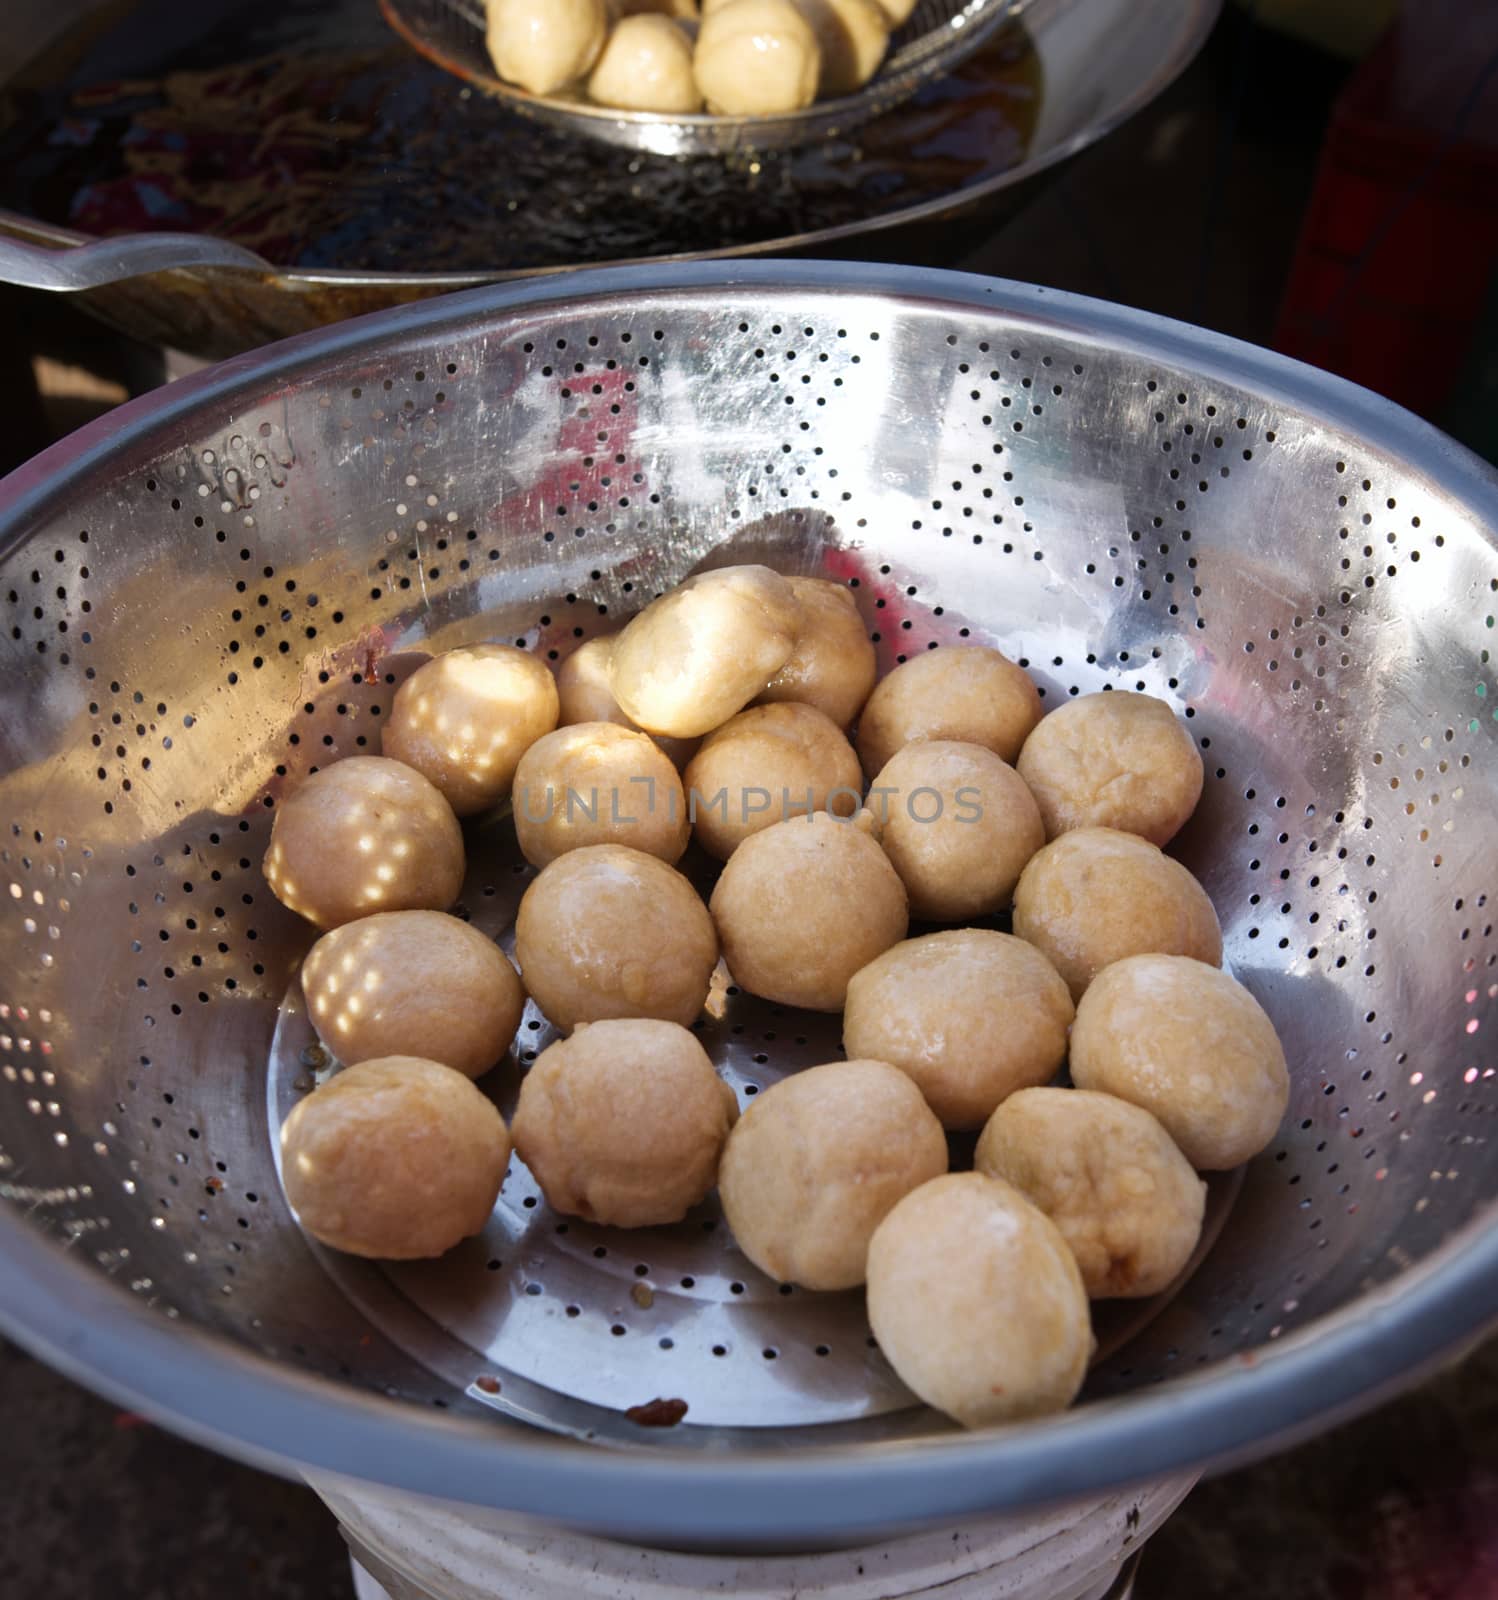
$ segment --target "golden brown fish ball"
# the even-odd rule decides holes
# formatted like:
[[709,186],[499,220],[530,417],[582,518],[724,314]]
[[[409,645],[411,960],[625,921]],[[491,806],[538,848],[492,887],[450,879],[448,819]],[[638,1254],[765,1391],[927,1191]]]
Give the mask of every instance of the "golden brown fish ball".
[[1056,1224],[1076,1258],[1090,1298],[1140,1298],[1160,1293],[1178,1277],[1196,1248],[1203,1222],[1206,1188],[1159,1122],[1144,1109],[1109,1095],[1082,1090],[1039,1087],[1016,1092],[993,1113],[977,1144],[974,1161],[976,1170],[1011,1183]]
[[322,928],[332,928],[379,911],[410,909],[446,910],[458,898],[466,871],[462,831],[446,799],[423,775],[400,762],[379,757],[349,757],[308,777],[277,809],[263,869],[270,888],[284,906]]
[[382,737],[382,753],[421,771],[445,795],[458,817],[477,814],[508,798],[518,762],[530,745],[557,726],[559,703],[555,682],[546,664],[514,646],[483,644],[445,652],[422,665],[398,689]]
[[802,613],[802,630],[792,654],[759,696],[758,703],[798,702],[814,706],[845,731],[854,721],[874,686],[877,675],[876,654],[850,590],[842,584],[817,578],[793,577],[788,580]]
[[[609,722],[634,731],[642,731],[621,709],[608,682],[614,635],[588,640],[562,662],[556,674],[560,705],[559,727],[588,722]],[[648,734],[680,771],[698,748],[697,739],[682,740]]]
[[415,1056],[439,1062],[473,1079],[488,1071],[506,1054],[519,1026],[525,1002],[523,986],[506,956],[492,941],[456,917],[434,911],[410,910],[372,915],[334,929],[316,942],[303,963],[301,977],[309,1015],[323,1043],[345,1065],[388,1056]]
[[700,1015],[719,954],[712,918],[688,880],[658,858],[625,846],[605,844],[568,851],[545,867],[523,895],[516,922],[516,953],[525,986],[550,1022],[565,1033],[581,1023],[617,1018],[656,1018],[688,1025]]
[[329,1247],[364,1258],[403,1260],[436,1257],[483,1229],[498,1196],[510,1156],[510,1137],[496,1107],[463,1074],[424,1058],[397,1056],[366,1061],[345,1069],[296,1105],[281,1128],[283,1177],[287,1198],[305,1231]]
[[1188,956],[1217,967],[1223,958],[1221,932],[1214,907],[1202,886],[1186,868],[1139,835],[1106,828],[1083,828],[1066,832],[1037,852],[1021,876],[1014,897],[1014,932],[1046,953],[1066,981],[1076,1002],[1097,974],[1113,962],[1136,954],[1157,953]]

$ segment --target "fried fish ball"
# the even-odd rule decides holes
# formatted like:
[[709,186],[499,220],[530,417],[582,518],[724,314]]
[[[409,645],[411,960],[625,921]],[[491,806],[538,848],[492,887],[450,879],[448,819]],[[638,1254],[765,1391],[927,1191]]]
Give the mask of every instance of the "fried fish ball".
[[850,590],[839,583],[816,578],[792,577],[788,581],[802,614],[801,632],[792,654],[760,694],[757,703],[799,702],[816,707],[844,731],[852,724],[872,690],[877,676],[876,654]]
[[1145,954],[1119,961],[1101,971],[1081,1000],[1071,1038],[1071,1074],[1078,1087],[1109,1093],[1151,1111],[1194,1167],[1206,1171],[1231,1169],[1257,1155],[1273,1139],[1288,1106],[1290,1085],[1284,1052],[1272,1022],[1250,992],[1225,972],[1185,957]]
[[514,646],[483,644],[448,651],[423,664],[397,690],[382,737],[382,753],[416,768],[441,790],[459,818],[477,814],[508,798],[517,763],[530,745],[557,726],[559,700],[554,678],[545,663]]
[[[587,641],[563,661],[556,674],[560,710],[559,725],[563,727],[585,722],[609,722],[633,731],[642,731],[618,705],[609,682],[609,668],[613,646],[613,636],[603,636]],[[698,742],[648,734],[680,771],[697,749]]]
[[722,1149],[737,1116],[737,1101],[692,1033],[676,1023],[656,1020],[606,1020],[579,1026],[574,1035],[545,1049],[525,1075],[513,1124],[515,1146],[554,1210],[601,1224],[633,1228],[678,1222],[715,1185]]
[[914,11],[918,0],[877,0],[889,20],[892,30],[900,27],[907,21]]
[[1026,741],[1016,764],[1039,804],[1050,838],[1081,827],[1108,827],[1137,834],[1163,847],[1194,812],[1203,787],[1203,760],[1183,722],[1163,700],[1133,691],[1102,691],[1067,702],[1045,717]]
[[1023,868],[1044,842],[1044,830],[1037,804],[1015,770],[985,746],[956,741],[930,740],[907,745],[896,753],[874,779],[868,803],[883,820],[881,842],[908,892],[912,915],[918,919],[954,921],[985,915],[1008,907]]
[[611,32],[588,82],[589,97],[600,104],[628,110],[691,115],[702,110],[702,98],[693,74],[693,43],[686,30],[668,15],[644,13],[624,17]]
[[497,1109],[464,1075],[436,1062],[412,1056],[390,1056],[349,1066],[297,1104],[282,1127],[283,1178],[287,1197],[303,1228],[326,1246],[364,1258],[406,1260],[436,1257],[483,1229],[499,1193],[511,1152],[510,1136]]
[[498,76],[536,95],[547,96],[585,76],[593,67],[605,45],[611,19],[607,0],[487,0],[487,46]]
[[640,14],[657,14],[682,20],[695,21],[699,16],[698,0],[613,0],[619,15],[624,18]]
[[694,62],[696,81],[710,112],[729,115],[758,116],[792,112],[809,106],[816,96],[821,66],[821,51],[814,31],[791,0],[737,0],[707,12],[701,25]]
[[1216,912],[1204,888],[1187,869],[1141,836],[1108,828],[1079,828],[1062,834],[1035,854],[1021,875],[1014,897],[1013,931],[1045,953],[1066,981],[1074,1001],[1079,1000],[1098,972],[1117,960],[1143,953],[1182,955],[1219,967],[1222,957],[1222,937]]
[[820,811],[810,817],[782,821],[745,840],[728,861],[713,892],[710,907],[734,982],[750,993],[778,1003],[827,1012],[842,1010],[852,975],[905,936],[909,923],[904,887],[871,833],[875,822],[867,812],[845,821]]
[[321,928],[330,929],[378,911],[413,909],[445,910],[459,897],[466,869],[461,827],[445,797],[420,773],[398,761],[380,757],[349,757],[308,777],[277,810],[262,870],[272,891],[284,906]]
[[345,1065],[390,1056],[417,1056],[434,1060],[473,1079],[488,1071],[504,1056],[519,1026],[525,1002],[523,986],[506,956],[491,940],[456,917],[434,911],[412,910],[371,915],[326,933],[310,950],[300,972],[309,1015],[323,1043]]
[[708,736],[686,769],[685,783],[695,808],[694,830],[699,843],[719,860],[727,860],[746,838],[784,820],[826,809],[839,817],[850,817],[861,805],[862,777],[856,753],[836,725],[813,706],[791,702],[748,708]]
[[1078,1263],[1088,1295],[1093,1298],[1141,1298],[1163,1292],[1183,1270],[1196,1247],[1203,1223],[1206,1187],[1158,1121],[1144,1109],[1110,1095],[1082,1090],[1039,1087],[1016,1092],[993,1113],[977,1144],[974,1161],[976,1170],[1011,1183],[1057,1225]]
[[815,32],[822,59],[818,92],[823,98],[853,94],[875,76],[887,52],[891,30],[889,17],[876,0],[795,0],[798,9]]
[[948,1169],[948,1150],[943,1130],[908,1077],[885,1062],[854,1059],[813,1067],[778,1082],[751,1104],[727,1143],[719,1178],[720,1197],[735,1241],[755,1265],[775,1279],[813,1290],[841,1290],[863,1283],[869,1242],[875,1228],[905,1194]]
[[866,774],[872,779],[902,747],[919,740],[941,739],[981,744],[1010,764],[1041,717],[1040,693],[1026,672],[994,648],[963,646],[927,651],[898,666],[875,687],[859,719],[857,746]]
[[1087,1297],[1076,1262],[1056,1226],[1009,1184],[975,1171],[937,1177],[901,1199],[876,1230],[869,1248],[867,1298],[870,1323],[881,1349],[899,1376],[918,1397],[970,1429],[1065,1410],[1080,1390],[1094,1345]]
[[605,843],[621,843],[674,865],[685,849],[691,833],[681,779],[669,759],[648,736],[604,721],[562,727],[538,740],[522,758],[516,773],[513,793],[515,830],[523,855],[534,865],[542,868],[569,850]]
[[713,920],[688,880],[658,858],[615,843],[570,850],[547,865],[524,893],[516,920],[516,953],[525,986],[550,1022],[566,1033],[581,1023],[617,1018],[656,1018],[688,1025],[701,1013],[719,953]]
[[1047,1082],[1063,1064],[1074,1010],[1064,982],[1040,951],[1010,935],[983,929],[958,929],[931,934],[899,943],[856,973],[848,985],[843,1030],[848,1056],[888,1061],[910,1075],[946,1128],[957,1130],[980,1128],[1000,1103],[1015,1091]]
[[[615,639],[609,666],[610,686],[621,709],[644,731],[680,738],[699,737],[725,722],[759,693],[791,655],[801,631],[801,611],[788,581],[766,567],[747,565],[710,570],[689,579],[648,605]],[[735,4],[760,4],[762,0],[735,0]]]

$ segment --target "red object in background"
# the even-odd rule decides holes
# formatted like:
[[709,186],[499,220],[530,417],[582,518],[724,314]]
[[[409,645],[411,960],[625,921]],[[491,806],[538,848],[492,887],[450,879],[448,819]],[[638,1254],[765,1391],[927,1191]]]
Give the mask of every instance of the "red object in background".
[[1498,6],[1487,0],[1407,0],[1403,16],[1344,89],[1334,109],[1274,336],[1275,348],[1367,386],[1427,415],[1437,412],[1458,376],[1498,265]]

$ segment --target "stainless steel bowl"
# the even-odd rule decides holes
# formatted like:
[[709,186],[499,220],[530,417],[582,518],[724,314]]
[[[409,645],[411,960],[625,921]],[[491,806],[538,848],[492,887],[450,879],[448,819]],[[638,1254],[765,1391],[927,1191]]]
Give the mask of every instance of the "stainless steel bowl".
[[626,111],[594,104],[581,94],[536,96],[497,76],[487,51],[484,0],[380,0],[381,13],[395,30],[425,57],[499,99],[517,113],[572,133],[627,148],[670,156],[722,155],[744,150],[764,151],[835,140],[907,100],[924,82],[949,72],[989,40],[1016,9],[1016,0],[920,0],[908,21],[894,34],[888,55],[875,77],[853,95],[821,100],[800,111],[772,116],[678,115]]
[[[0,1325],[33,1350],[138,1409],[248,1458],[558,1519],[648,1542],[809,1543],[1065,1498],[1263,1451],[1371,1403],[1475,1335],[1498,1314],[1493,1026],[1498,1025],[1498,689],[1489,657],[1498,613],[1498,480],[1413,416],[1323,374],[1184,326],[1038,289],[910,269],[769,263],[618,271],[477,292],[345,324],[211,370],[135,403],[53,449],[0,487],[0,1279]],[[1215,1244],[1175,1298],[1103,1324],[1105,1351],[1076,1412],[1025,1426],[964,1436],[912,1403],[869,1340],[858,1296],[782,1295],[735,1251],[710,1208],[680,1227],[627,1236],[555,1219],[517,1168],[486,1234],[439,1264],[384,1270],[312,1249],[292,1223],[277,1180],[275,1127],[317,1069],[294,975],[310,934],[271,899],[258,870],[275,804],[314,765],[375,747],[392,686],[414,651],[496,636],[556,659],[701,563],[736,555],[853,582],[884,663],[963,640],[993,641],[1029,663],[1050,703],[1110,684],[1163,694],[1190,720],[1209,773],[1203,806],[1179,845],[1220,908],[1230,964],[1276,1017],[1294,1069],[1293,1103],[1277,1141],[1214,1205]],[[741,1094],[837,1050],[836,1024],[738,997],[702,1037]],[[502,934],[528,877],[505,822],[472,831],[467,914]],[[659,1395],[690,1402],[682,1427],[648,1431],[622,1413]],[[532,1011],[499,1098],[549,1033]]]

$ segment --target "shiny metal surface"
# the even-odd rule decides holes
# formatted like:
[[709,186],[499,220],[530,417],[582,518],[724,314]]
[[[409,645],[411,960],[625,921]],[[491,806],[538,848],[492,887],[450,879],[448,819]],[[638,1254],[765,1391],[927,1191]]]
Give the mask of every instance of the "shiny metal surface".
[[581,94],[537,96],[497,77],[487,51],[484,0],[380,0],[380,10],[395,31],[428,59],[502,101],[515,112],[587,138],[663,156],[727,155],[743,151],[766,151],[841,139],[854,129],[904,102],[926,81],[949,72],[988,41],[1019,6],[1019,0],[919,0],[908,21],[892,37],[889,53],[875,77],[854,95],[818,101],[804,110],[776,116],[745,117],[705,114],[674,116],[597,106]]
[[[962,230],[980,215],[990,227],[1023,204],[1069,159],[1154,100],[1195,57],[1219,12],[1222,0],[1026,0],[1020,18],[1037,54],[1044,81],[1039,116],[1023,160],[996,159],[976,175],[914,205],[896,201],[856,222],[808,226],[793,232],[775,231],[752,245],[657,257],[662,260],[715,259],[754,254],[837,254],[882,250],[906,262],[945,265],[954,258]],[[383,272],[273,268],[263,273],[221,271],[177,261],[171,269],[90,290],[81,300],[89,311],[135,337],[200,356],[222,357],[342,319],[454,290],[537,275],[535,271]],[[9,236],[52,250],[88,242],[85,234],[0,210],[0,237]],[[542,272],[568,271],[578,263],[566,252]]]
[[[174,385],[59,446],[0,488],[0,882],[0,1325],[89,1381],[238,1452],[652,1539],[787,1540],[1032,1504],[1261,1450],[1374,1399],[1498,1315],[1493,1122],[1498,694],[1489,658],[1498,612],[1498,484],[1489,470],[1398,408],[1308,369],[1181,326],[1041,290],[911,270],[768,263],[600,274],[467,296],[341,327]],[[1277,1019],[1294,1069],[1293,1105],[1276,1145],[1249,1170],[1212,1251],[1171,1302],[1101,1361],[1073,1415],[984,1435],[960,1435],[900,1399],[833,1300],[804,1309],[690,1234],[559,1236],[515,1179],[484,1247],[433,1271],[332,1271],[291,1226],[275,1173],[273,1131],[306,1039],[291,980],[308,936],[267,893],[257,870],[275,803],[312,765],[374,746],[393,683],[415,652],[485,637],[521,640],[553,661],[701,562],[731,555],[852,580],[884,663],[965,639],[994,641],[1029,663],[1050,702],[1107,685],[1145,687],[1180,706],[1204,750],[1208,792],[1179,849],[1218,904],[1230,962]],[[741,1088],[832,1048],[803,1019],[738,995],[709,1043]],[[500,927],[523,879],[502,822],[473,842],[468,911]],[[662,1394],[694,1407],[678,1429],[639,1430],[617,1413]],[[605,1450],[509,1423],[495,1408],[615,1443]]]
[[12,238],[0,237],[0,282],[55,292],[81,292],[165,271],[207,269],[248,271],[264,274],[275,270],[263,258],[231,242],[193,234],[162,234],[158,235],[128,235],[60,249],[47,249]]

